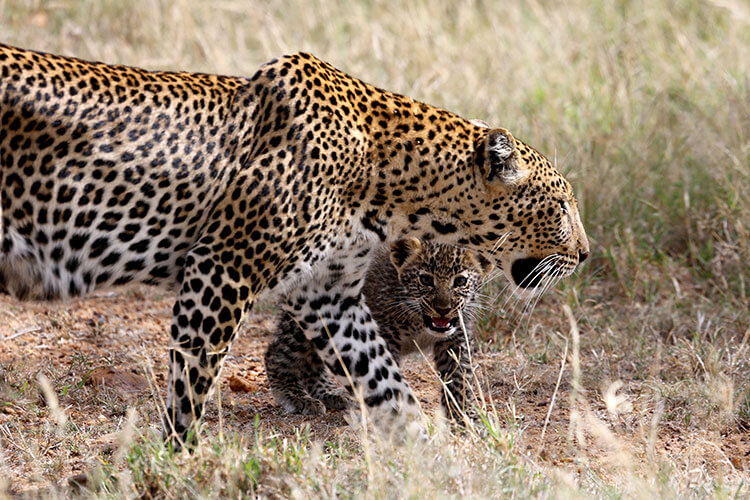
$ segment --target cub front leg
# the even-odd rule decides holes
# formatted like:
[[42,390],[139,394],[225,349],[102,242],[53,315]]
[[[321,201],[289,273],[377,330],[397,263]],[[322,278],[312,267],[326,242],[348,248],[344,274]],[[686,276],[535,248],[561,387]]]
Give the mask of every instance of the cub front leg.
[[303,333],[297,326],[295,320],[283,313],[277,326],[273,341],[269,344],[264,357],[267,378],[275,401],[287,412],[309,415],[321,415],[326,413],[326,408],[323,402],[313,397],[307,387],[311,379],[316,380],[327,374],[327,370]]
[[467,344],[464,334],[460,331],[446,339],[436,342],[433,348],[434,359],[436,368],[445,385],[442,397],[442,405],[447,415],[450,419],[460,423],[463,422],[463,413],[472,419],[476,418],[476,411],[474,403],[476,396],[474,392],[474,376],[471,364],[470,352],[471,344]]
[[350,406],[351,400],[346,390],[334,380],[312,345],[298,325],[295,319],[287,313],[282,313],[274,333],[274,338],[267,348],[265,355],[266,374],[273,396],[277,403],[289,413],[314,414],[324,414],[328,410],[344,409]]
[[164,435],[178,447],[184,443],[193,425],[202,415],[205,403],[212,391],[226,355],[237,332],[237,328],[246,312],[251,308],[253,295],[249,285],[236,281],[236,273],[232,273],[224,266],[218,254],[212,251],[208,243],[198,243],[186,255],[181,284],[174,307],[170,330],[172,341],[169,353],[169,373],[166,414],[164,421]]

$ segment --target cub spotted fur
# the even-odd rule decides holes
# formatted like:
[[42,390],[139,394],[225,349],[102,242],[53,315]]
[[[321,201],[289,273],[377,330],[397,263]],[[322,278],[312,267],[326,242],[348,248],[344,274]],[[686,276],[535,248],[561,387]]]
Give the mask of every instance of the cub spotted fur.
[[[415,238],[397,240],[391,247],[381,246],[376,251],[362,290],[367,304],[396,363],[405,355],[421,351],[432,354],[436,368],[445,385],[442,401],[443,407],[451,418],[458,419],[460,412],[471,413],[473,375],[470,360],[473,321],[479,309],[479,295],[484,278],[493,266],[485,257],[455,246],[421,241]],[[322,414],[328,409],[340,409],[346,407],[350,398],[334,380],[292,317],[284,313],[265,355],[267,376],[275,399],[280,406],[291,413]],[[466,336],[459,324],[459,315],[463,315]]]

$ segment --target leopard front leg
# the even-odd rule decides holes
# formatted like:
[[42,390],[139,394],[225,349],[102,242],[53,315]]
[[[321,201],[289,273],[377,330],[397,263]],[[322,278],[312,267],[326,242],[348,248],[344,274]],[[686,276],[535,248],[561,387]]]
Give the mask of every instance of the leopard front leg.
[[[178,447],[182,446],[195,422],[201,417],[205,403],[213,389],[225,357],[237,332],[237,328],[245,313],[249,311],[258,288],[251,290],[251,286],[238,280],[237,274],[223,265],[220,255],[212,250],[208,243],[198,243],[186,254],[181,284],[173,310],[171,329],[172,344],[169,353],[169,374],[166,413],[164,420],[164,435]],[[223,255],[231,250],[223,250]]]
[[421,414],[418,405],[385,341],[378,333],[378,328],[360,291],[363,277],[369,261],[368,254],[359,254],[359,259],[351,257],[351,252],[334,266],[335,271],[318,274],[288,295],[285,309],[293,317],[322,360],[340,384],[354,391],[360,391],[366,405],[376,421],[387,416],[400,413],[407,417]]

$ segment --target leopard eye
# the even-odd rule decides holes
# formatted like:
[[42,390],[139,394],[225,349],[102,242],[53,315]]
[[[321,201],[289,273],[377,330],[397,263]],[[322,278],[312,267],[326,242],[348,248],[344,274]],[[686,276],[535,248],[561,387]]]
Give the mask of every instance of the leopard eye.
[[457,276],[454,280],[454,287],[459,287],[464,286],[467,282],[467,281],[466,277],[462,276]]
[[568,208],[567,203],[563,200],[558,200],[559,203],[563,214],[567,214],[568,212]]
[[424,273],[423,273],[419,275],[419,280],[422,285],[426,287],[430,287],[434,285],[434,281],[432,276],[428,274]]

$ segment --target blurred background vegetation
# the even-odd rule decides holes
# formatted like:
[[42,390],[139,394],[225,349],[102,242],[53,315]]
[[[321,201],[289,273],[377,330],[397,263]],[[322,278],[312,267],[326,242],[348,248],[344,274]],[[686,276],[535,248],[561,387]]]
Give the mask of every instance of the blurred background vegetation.
[[750,261],[750,6],[745,0],[639,0],[502,2],[479,0],[359,1],[121,0],[0,0],[0,43],[146,68],[251,75],[260,64],[281,54],[303,49],[370,83],[507,129],[552,159],[575,187],[592,247],[593,255],[577,275],[540,303],[532,318],[519,320],[498,306],[482,323],[483,349],[512,349],[542,364],[557,365],[562,341],[547,332],[569,331],[560,305],[569,303],[580,326],[584,384],[598,391],[607,381],[633,382],[632,395],[645,408],[665,407],[663,418],[682,430],[708,428],[723,432],[747,432],[750,427],[749,279]]
[[[749,250],[748,220],[750,99],[748,85],[750,58],[750,6],[744,1],[625,1],[519,2],[513,5],[488,1],[285,1],[83,0],[4,0],[0,2],[0,35],[5,43],[86,58],[151,68],[251,75],[260,64],[283,53],[306,50],[371,83],[506,128],[552,158],[574,184],[598,260],[588,267],[617,279],[628,296],[650,294],[655,284],[685,269],[714,299],[746,299]],[[637,267],[644,262],[658,267],[639,274]],[[674,262],[680,269],[663,268]]]

